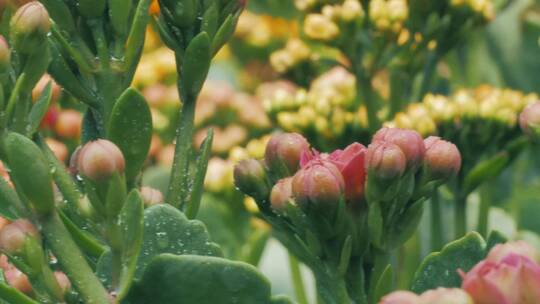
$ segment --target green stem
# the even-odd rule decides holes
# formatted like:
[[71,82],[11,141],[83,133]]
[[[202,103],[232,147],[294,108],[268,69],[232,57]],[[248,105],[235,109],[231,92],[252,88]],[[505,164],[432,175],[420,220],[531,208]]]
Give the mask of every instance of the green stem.
[[438,56],[436,52],[431,52],[428,56],[425,67],[424,68],[422,81],[419,93],[416,99],[419,100],[429,91],[430,91],[434,73],[438,60]]
[[12,91],[6,107],[6,122],[8,122],[11,120],[14,109],[16,104],[19,99],[24,84],[26,80],[26,74],[22,73],[18,78],[15,84],[13,91]]
[[489,210],[490,208],[490,193],[488,188],[485,184],[480,190],[480,203],[478,215],[478,223],[477,230],[482,236],[487,237],[488,231]]
[[289,263],[291,274],[292,281],[295,293],[297,304],[308,304],[308,302],[304,286],[304,284],[298,260],[293,255],[289,253]]
[[377,107],[375,99],[375,95],[371,83],[370,76],[366,75],[363,69],[360,65],[360,63],[355,64],[354,68],[356,79],[357,87],[357,91],[358,97],[361,97],[363,101],[366,108],[368,121],[368,127],[371,132],[375,132],[378,127],[379,127],[380,123],[377,116]]
[[39,304],[38,302],[25,295],[25,294],[10,286],[6,284],[2,283],[0,283],[0,298],[12,304]]
[[369,277],[369,281],[368,286],[369,286],[368,295],[368,301],[371,303],[375,301],[374,296],[375,298],[375,293],[377,285],[389,262],[390,254],[386,252],[376,250],[372,253],[374,253],[374,260],[372,270]]
[[183,104],[180,116],[179,125],[176,134],[176,144],[173,163],[166,201],[176,207],[183,207],[187,202],[189,182],[190,177],[189,172],[189,168],[192,146],[192,140],[194,129],[194,119],[197,96],[190,96],[184,92],[184,88],[181,86],[179,80],[178,85],[179,91]]
[[437,251],[441,249],[444,243],[444,237],[442,229],[442,224],[441,209],[438,189],[434,189],[431,200],[431,243],[431,252]]
[[318,274],[320,275],[316,275],[317,291],[320,303],[327,304],[352,304],[352,301],[349,296],[347,289],[346,284],[343,277],[328,276],[327,274],[322,275]]
[[467,230],[467,217],[466,206],[467,196],[460,193],[456,193],[455,206],[455,239],[459,239],[465,235]]
[[50,247],[54,255],[57,257],[62,269],[66,274],[79,293],[84,302],[88,304],[98,304],[109,303],[108,295],[105,289],[90,267],[77,246],[72,239],[69,233],[56,212],[47,216],[39,218],[44,236]]

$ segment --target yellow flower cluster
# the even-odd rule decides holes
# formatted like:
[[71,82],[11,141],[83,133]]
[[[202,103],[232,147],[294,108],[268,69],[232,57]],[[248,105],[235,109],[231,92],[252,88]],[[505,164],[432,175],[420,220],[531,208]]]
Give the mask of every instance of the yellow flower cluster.
[[274,52],[270,58],[270,62],[275,71],[282,73],[286,72],[293,67],[302,62],[309,60],[312,54],[310,48],[303,42],[300,39],[294,38],[289,40],[284,48]]
[[461,89],[449,97],[440,95],[427,94],[421,103],[415,103],[410,105],[405,112],[398,113],[393,121],[387,123],[386,126],[391,127],[408,128],[415,129],[423,135],[430,135],[438,133],[438,126],[444,123],[453,123],[460,126],[466,120],[488,120],[497,121],[511,128],[515,127],[517,124],[519,113],[529,104],[533,103],[538,100],[537,94],[525,94],[521,92],[508,89],[501,89],[492,87],[487,85],[483,85],[475,89]]
[[174,52],[165,47],[161,47],[154,50],[146,51],[135,73],[133,84],[139,87],[143,87],[159,83],[163,83],[166,78],[176,73],[176,66]]
[[375,28],[381,31],[391,31],[397,34],[402,29],[405,21],[409,15],[408,4],[406,0],[371,0],[369,7],[369,15],[370,21],[374,24]]
[[248,44],[257,47],[266,47],[274,40],[283,40],[289,37],[296,35],[296,22],[287,20],[266,15],[258,15],[245,10],[239,19],[235,33],[235,37],[242,40]]
[[356,95],[355,77],[343,68],[337,66],[313,81],[309,90],[293,88],[287,86],[274,88],[273,93],[266,97],[263,101],[266,110],[277,122],[282,129],[289,132],[315,132],[328,139],[339,137],[344,133],[346,127],[354,124],[364,127],[366,122],[365,109],[361,107],[358,111],[352,111]]
[[494,19],[495,15],[495,8],[494,4],[492,0],[451,0],[451,6],[458,8],[468,8],[476,14],[480,15],[486,20],[490,20]]
[[[315,40],[328,41],[337,37],[340,32],[338,24],[342,22],[348,22],[359,21],[366,15],[359,0],[346,0],[339,4],[330,4],[324,5],[319,13],[311,13],[306,16],[303,29],[307,37]],[[307,1],[296,1],[297,7],[303,10],[307,10],[313,5],[312,1]]]

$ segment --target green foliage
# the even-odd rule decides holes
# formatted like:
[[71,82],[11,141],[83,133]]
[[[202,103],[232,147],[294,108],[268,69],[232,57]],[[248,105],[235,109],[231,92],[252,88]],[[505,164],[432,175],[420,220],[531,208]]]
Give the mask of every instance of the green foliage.
[[133,182],[136,177],[139,173],[146,159],[150,145],[152,134],[152,119],[149,107],[144,97],[134,89],[128,88],[121,96],[114,106],[109,124],[108,133],[110,139],[119,147],[123,154],[126,161],[125,175],[128,182]]
[[444,247],[441,252],[436,252],[431,254],[426,257],[416,272],[411,288],[412,291],[419,294],[427,290],[434,289],[438,287],[457,287],[461,286],[461,279],[457,270],[468,271],[485,257],[486,253],[486,243],[478,233],[472,232],[461,239],[451,242]]
[[198,304],[213,304],[217,303],[226,304],[253,304],[288,303],[281,298],[272,301],[270,290],[270,283],[254,267],[244,263],[230,261],[222,258],[187,255],[179,256],[168,254],[163,254],[156,257],[147,267],[141,280],[133,289],[126,301],[131,304],[144,303],[167,304],[173,303]]

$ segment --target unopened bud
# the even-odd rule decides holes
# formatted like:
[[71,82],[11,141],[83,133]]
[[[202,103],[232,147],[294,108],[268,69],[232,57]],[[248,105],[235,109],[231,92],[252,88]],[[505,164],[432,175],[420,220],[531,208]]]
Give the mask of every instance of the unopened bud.
[[266,200],[270,192],[270,188],[267,181],[266,171],[261,161],[253,159],[249,159],[238,162],[234,169],[234,180],[235,184],[241,191],[257,200]]
[[401,149],[405,156],[407,161],[407,167],[416,170],[421,164],[424,158],[425,150],[423,139],[418,132],[412,130],[395,128],[382,128],[373,136],[373,142],[383,141],[395,144]]
[[406,158],[399,146],[388,142],[380,141],[376,141],[368,146],[368,149],[366,159],[366,167],[370,173],[374,174],[379,178],[388,180],[396,178],[402,175],[406,168]]
[[463,290],[458,288],[445,288],[439,287],[439,288],[431,290],[426,291],[420,295],[420,303],[424,303],[453,304],[474,304],[473,300],[469,294]]
[[33,1],[19,8],[11,20],[10,26],[11,36],[14,48],[18,51],[24,54],[31,54],[42,50],[42,45],[46,42],[46,38],[51,26],[48,13],[43,5],[37,1]]
[[148,207],[154,205],[159,204],[164,202],[164,198],[162,193],[158,190],[150,187],[142,187],[141,190],[141,195],[143,199],[144,205]]
[[438,137],[432,136],[425,140],[426,153],[425,155],[424,164],[427,173],[430,179],[447,179],[457,175],[461,167],[461,156],[457,147],[453,144]]
[[532,136],[540,136],[540,101],[526,107],[520,115],[519,120],[522,131],[525,133]]
[[57,271],[53,273],[55,277],[61,290],[62,294],[66,294],[71,288],[71,283],[68,277],[62,272]]
[[417,295],[409,291],[395,291],[383,297],[379,303],[380,304],[420,304],[420,297]]
[[277,134],[272,136],[267,145],[265,153],[265,162],[272,173],[277,175],[280,177],[292,176],[299,168],[301,155],[309,151],[309,144],[305,138],[299,134],[295,133],[284,133],[282,134]]
[[55,130],[56,134],[62,138],[69,139],[74,139],[80,137],[82,124],[82,114],[75,110],[66,110],[59,112],[55,122]]
[[27,276],[19,270],[18,269],[14,267],[4,272],[4,275],[8,284],[14,288],[26,294],[30,294],[32,291],[32,287]]
[[13,222],[9,224],[2,228],[0,232],[0,249],[4,252],[10,254],[16,254],[22,251],[27,237],[38,239],[39,238],[39,234],[36,228],[27,220],[20,219]]
[[292,187],[293,196],[298,204],[305,207],[311,205],[323,207],[338,203],[345,193],[345,182],[339,170],[335,165],[328,161],[320,160],[310,162],[310,164],[296,173],[293,178]]
[[0,73],[1,73],[6,70],[7,67],[9,66],[11,57],[11,53],[8,45],[4,37],[0,35]]
[[91,180],[96,182],[108,180],[114,173],[123,173],[125,166],[125,161],[122,153],[116,145],[110,141],[101,139],[87,143],[82,149],[81,149],[76,157],[77,159],[77,166],[79,174],[83,175]]
[[288,177],[283,179],[282,179],[277,182],[272,189],[270,196],[270,200],[271,206],[274,210],[279,211],[284,209],[287,205],[292,197],[292,177]]

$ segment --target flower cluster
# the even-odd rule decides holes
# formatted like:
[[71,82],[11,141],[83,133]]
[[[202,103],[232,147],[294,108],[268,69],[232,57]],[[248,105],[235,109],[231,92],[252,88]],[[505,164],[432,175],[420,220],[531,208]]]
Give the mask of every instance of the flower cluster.
[[539,97],[535,94],[525,94],[521,92],[508,89],[500,89],[489,86],[481,86],[475,89],[463,89],[459,90],[450,96],[436,95],[430,94],[426,95],[421,103],[417,103],[411,104],[403,113],[398,113],[393,121],[387,123],[387,126],[391,126],[414,129],[424,135],[435,134],[441,134],[441,129],[448,125],[454,128],[461,128],[469,121],[491,121],[499,123],[509,129],[515,128],[518,122],[519,113],[528,105],[536,101]]
[[370,20],[379,31],[391,31],[397,34],[403,28],[403,24],[407,19],[409,14],[408,9],[408,4],[406,0],[374,0],[370,1],[369,10],[369,14]]
[[495,6],[492,0],[451,0],[451,6],[459,9],[461,8],[469,10],[478,15],[483,17],[486,20],[492,20],[495,16]]
[[461,289],[457,288],[441,288],[427,291],[419,295],[406,291],[396,291],[384,297],[379,304],[416,304],[441,303],[464,304],[492,304],[515,303],[531,304],[540,302],[540,293],[537,287],[540,282],[540,273],[539,256],[535,249],[523,241],[516,241],[497,245],[489,252],[485,259],[481,261],[466,273],[458,269],[462,277]]
[[314,80],[309,90],[302,89],[289,84],[277,83],[272,86],[273,92],[264,97],[263,103],[268,114],[283,130],[290,132],[297,132],[308,135],[313,134],[328,140],[335,139],[343,136],[348,129],[363,129],[367,126],[366,115],[364,106],[354,111],[356,92],[355,77],[341,67],[336,67]]
[[422,205],[427,193],[455,176],[460,169],[461,155],[454,145],[439,138],[431,137],[424,140],[417,132],[410,130],[385,128],[378,131],[368,147],[358,143],[351,144],[342,150],[338,149],[330,153],[322,153],[312,148],[309,142],[297,133],[283,133],[273,135],[267,144],[263,160],[251,159],[240,161],[234,169],[235,184],[241,191],[255,199],[263,217],[277,232],[278,238],[294,253],[313,269],[318,280],[325,280],[314,260],[327,261],[329,268],[338,267],[334,263],[348,265],[371,250],[389,251],[404,243],[416,228],[423,209]]

